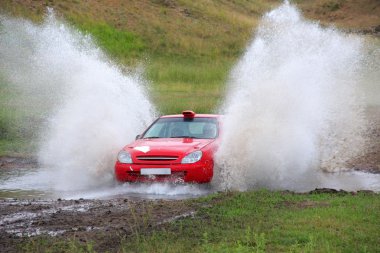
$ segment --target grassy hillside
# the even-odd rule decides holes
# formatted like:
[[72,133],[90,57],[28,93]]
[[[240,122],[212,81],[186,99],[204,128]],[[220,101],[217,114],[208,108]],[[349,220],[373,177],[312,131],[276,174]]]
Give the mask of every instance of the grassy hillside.
[[[151,56],[162,56],[167,57],[171,56],[197,59],[201,58],[228,57],[237,56],[245,46],[245,42],[250,38],[252,29],[255,25],[259,16],[274,6],[276,2],[270,1],[255,1],[251,2],[245,1],[196,1],[184,0],[180,1],[162,0],[141,0],[124,1],[118,0],[106,1],[63,1],[52,0],[48,1],[2,1],[2,8],[14,14],[28,17],[34,20],[40,20],[47,6],[52,7],[57,13],[81,28],[87,30],[98,38],[101,45],[109,49],[111,54],[129,63],[128,56],[141,56],[142,49]],[[125,44],[117,42],[116,37],[110,38],[99,32],[123,32],[127,31],[144,41],[145,46],[134,48],[126,56],[124,51]],[[108,43],[104,40],[110,40],[115,43]]]
[[357,31],[365,33],[380,33],[380,1],[372,0],[320,0],[316,1],[312,0],[299,0],[295,1],[302,10],[304,14],[307,18],[319,20],[321,24],[328,25],[333,24],[338,27],[350,31]]
[[[243,52],[254,31],[262,15],[282,2],[274,0],[267,1],[261,0],[252,1],[240,0],[229,1],[225,0],[200,0],[196,1],[186,0],[138,0],[86,1],[72,0],[62,1],[56,0],[32,1],[2,0],[0,4],[2,12],[31,19],[37,22],[42,19],[47,7],[52,7],[57,14],[84,32],[92,34],[99,45],[107,51],[109,55],[121,63],[132,66],[141,62],[145,65],[147,77],[153,84],[154,98],[163,113],[172,113],[185,108],[192,108],[199,111],[212,111],[223,96],[223,87],[230,68]],[[356,1],[352,0],[296,0],[295,2],[304,12],[307,17],[320,20],[322,24],[336,24],[337,26],[353,30],[374,30],[380,23],[380,3],[375,0]],[[178,101],[167,102],[167,97],[178,97]],[[210,97],[206,103],[204,97]]]
[[[173,113],[190,108],[198,112],[213,112],[224,96],[224,87],[230,69],[244,51],[263,13],[279,5],[283,1],[273,0],[232,0],[177,0],[112,0],[108,1],[94,0],[85,1],[75,0],[1,0],[0,5],[0,12],[13,16],[27,18],[37,22],[42,20],[48,7],[52,7],[58,16],[85,33],[91,34],[99,46],[105,50],[111,58],[123,65],[132,67],[140,64],[144,65],[146,78],[152,83],[152,99],[162,113]],[[321,20],[322,24],[333,24],[350,30],[373,31],[380,23],[380,1],[374,0],[355,1],[351,0],[296,0],[294,1],[304,12],[307,17]],[[5,134],[8,140],[25,139],[25,133],[21,130],[16,130],[20,116],[9,115],[9,109],[4,107],[4,112],[0,112],[0,129],[5,129],[0,137],[3,141]],[[1,84],[0,94],[5,97],[13,95]],[[5,104],[6,98],[0,103]]]
[[[224,0],[200,0],[196,1],[186,0],[133,0],[127,1],[119,0],[105,1],[93,0],[89,1],[69,0],[64,1],[54,0],[26,0],[22,1],[12,0],[2,0],[0,4],[0,9],[4,12],[38,21],[42,19],[47,7],[52,7],[58,15],[66,19],[79,28],[87,31],[96,37],[100,45],[106,49],[113,56],[123,62],[128,63],[147,55],[151,57],[171,57],[191,59],[196,61],[225,58],[231,58],[236,59],[243,51],[247,42],[251,37],[260,17],[269,10],[282,2],[277,0],[257,0],[253,1],[241,0],[228,1]],[[368,30],[380,25],[380,3],[376,0],[365,0],[361,1],[349,0],[296,0],[292,3],[297,4],[308,18],[320,20],[322,24],[334,24],[339,27],[360,30]]]
[[[47,7],[52,7],[58,16],[85,33],[91,34],[99,46],[105,50],[114,60],[126,66],[134,66],[142,63],[145,69],[146,78],[152,82],[151,94],[155,104],[162,113],[176,113],[181,110],[190,108],[198,112],[212,112],[224,95],[224,84],[230,69],[236,60],[242,53],[262,13],[277,5],[275,1],[258,1],[254,2],[240,1],[179,1],[157,0],[150,1],[144,0],[124,1],[118,0],[106,1],[60,1],[56,0],[42,1],[6,1],[0,1],[0,8],[2,12],[13,16],[27,18],[37,22],[42,20],[46,12]],[[5,100],[2,101],[4,110],[0,117],[5,122],[0,122],[1,126],[4,130],[0,141],[0,153],[12,153],[18,150],[20,140],[33,138],[34,131],[14,131],[20,123],[20,116],[23,112],[17,113],[18,109]],[[11,89],[6,88],[2,84],[0,92],[5,97],[13,96]],[[8,114],[10,105],[12,113]]]

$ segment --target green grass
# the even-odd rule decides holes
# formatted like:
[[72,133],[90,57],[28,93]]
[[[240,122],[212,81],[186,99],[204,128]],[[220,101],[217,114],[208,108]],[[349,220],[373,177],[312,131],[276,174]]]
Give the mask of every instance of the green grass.
[[16,138],[12,139],[0,139],[0,156],[7,156],[26,157],[31,157],[36,152],[38,144],[35,140],[23,139]]
[[0,109],[0,156],[29,156],[33,154],[36,150],[38,137],[37,135],[40,129],[41,124],[42,120],[32,113],[24,110],[20,110],[14,107],[8,107],[10,106],[3,107],[3,105]]
[[[8,84],[0,78],[0,156],[29,156],[36,152],[35,151],[37,146],[38,134],[40,132],[42,125],[44,110],[45,112],[44,103],[39,97],[35,97],[26,99],[26,95],[20,92],[15,88]],[[35,102],[31,105],[29,102]]]
[[100,48],[106,49],[106,52],[113,58],[117,58],[126,63],[130,63],[131,60],[139,57],[143,54],[146,49],[145,45],[141,38],[137,35],[131,32],[117,29],[113,27],[106,23],[92,23],[88,21],[81,21],[70,21],[75,24],[76,28],[77,28],[85,34],[88,34],[93,37],[95,41]]
[[[309,248],[313,252],[317,251],[324,252],[338,251],[345,252],[362,252],[366,249],[370,252],[375,252],[379,245],[379,240],[376,234],[380,224],[379,220],[380,214],[376,211],[380,206],[380,200],[378,196],[341,196],[319,195],[306,196],[259,191],[261,192],[239,193],[235,194],[231,198],[227,197],[219,204],[214,207],[203,210],[199,216],[208,218],[196,220],[187,219],[171,226],[167,231],[159,232],[164,238],[156,242],[177,242],[175,247],[190,248],[200,251],[205,248],[211,250],[208,252],[224,252],[241,251],[250,252],[254,251],[259,252],[263,250],[278,252],[297,251],[305,252]],[[177,237],[174,232],[180,228],[186,233],[198,239],[194,246],[181,235]],[[147,243],[142,243],[147,250],[152,249],[148,240],[153,237],[148,237]],[[301,205],[306,202],[311,202],[313,206],[305,208]],[[134,244],[128,247],[141,247],[140,244]]]
[[180,58],[175,61],[174,60],[158,58],[147,67],[146,73],[148,80],[154,80],[151,90],[153,101],[160,111],[164,114],[178,113],[186,109],[191,109],[199,113],[209,113],[217,111],[217,107],[224,97],[224,85],[227,79],[232,62],[227,60],[221,60],[216,62],[212,65],[208,62],[196,62]]
[[[239,193],[220,193],[195,201],[208,206],[199,209],[195,217],[184,218],[158,227],[153,227],[143,224],[146,218],[142,218],[138,222],[141,226],[132,233],[127,235],[119,234],[119,244],[109,251],[127,252],[293,252],[378,252],[380,248],[380,241],[378,234],[380,227],[380,194],[360,193],[353,195],[349,193],[327,194],[295,194],[287,192],[273,192],[264,190]],[[43,246],[43,251],[56,252],[69,252],[75,247],[75,252],[96,252],[98,242],[89,242],[84,244],[71,239],[65,243],[60,240],[48,239],[50,243],[46,243],[43,239],[33,239],[26,244],[27,252],[36,252],[37,248]]]
[[296,195],[287,193],[264,191],[242,193],[224,194],[215,195],[215,198],[220,198],[214,206],[202,209],[194,219],[190,218],[178,221],[140,238],[136,238],[120,246],[127,251],[138,251],[151,252],[158,248],[162,252],[182,252],[375,252],[379,250],[380,244],[378,233],[380,226],[380,199],[379,195],[369,195],[361,194],[353,196],[349,194],[341,195],[322,194],[318,195]]

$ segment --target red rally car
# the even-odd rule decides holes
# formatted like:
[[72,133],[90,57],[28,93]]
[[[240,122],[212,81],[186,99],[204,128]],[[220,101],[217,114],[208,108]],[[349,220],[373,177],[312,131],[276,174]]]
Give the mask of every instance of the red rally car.
[[185,111],[181,114],[177,115],[168,115],[158,118],[143,134],[136,137],[136,141],[126,146],[119,152],[115,167],[115,175],[117,180],[123,182],[179,182],[206,183],[210,182],[213,176],[213,172],[214,162],[213,157],[219,142],[221,115],[205,114],[196,114],[192,111]]

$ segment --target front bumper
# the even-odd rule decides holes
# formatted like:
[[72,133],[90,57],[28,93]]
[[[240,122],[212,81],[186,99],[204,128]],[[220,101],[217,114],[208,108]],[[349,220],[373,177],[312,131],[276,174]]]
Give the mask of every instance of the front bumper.
[[[115,175],[117,180],[123,182],[173,182],[202,183],[206,183],[210,182],[213,176],[213,163],[209,161],[204,162],[200,161],[193,164],[177,164],[163,165],[141,164],[124,164],[117,161],[115,165]],[[171,168],[171,175],[141,175],[141,168],[147,169],[162,168]]]

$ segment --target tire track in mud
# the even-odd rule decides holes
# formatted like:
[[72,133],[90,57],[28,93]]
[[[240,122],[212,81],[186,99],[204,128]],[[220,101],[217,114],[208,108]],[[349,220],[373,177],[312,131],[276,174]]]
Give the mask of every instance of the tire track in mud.
[[130,235],[186,217],[193,216],[200,205],[195,203],[183,200],[141,200],[123,199],[101,200],[89,200],[85,199],[73,200],[28,200],[9,199],[0,201],[0,240],[1,242],[0,251],[3,252],[14,249],[15,242],[22,242],[31,237],[40,236],[48,236],[68,238],[75,238],[81,241],[94,241],[105,234],[109,237],[116,238],[119,234]]
[[0,233],[5,233],[20,237],[27,237],[45,234],[53,236],[75,232],[90,232],[94,230],[99,230],[108,231],[117,230],[130,231],[136,228],[140,221],[151,226],[171,221],[181,217],[186,217],[188,213],[193,213],[193,207],[186,204],[182,201],[152,200],[133,200],[125,199],[103,200],[69,200],[45,201],[39,200],[25,201],[21,201],[16,200],[3,200],[0,204],[1,210],[0,229]]

